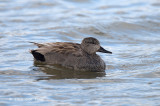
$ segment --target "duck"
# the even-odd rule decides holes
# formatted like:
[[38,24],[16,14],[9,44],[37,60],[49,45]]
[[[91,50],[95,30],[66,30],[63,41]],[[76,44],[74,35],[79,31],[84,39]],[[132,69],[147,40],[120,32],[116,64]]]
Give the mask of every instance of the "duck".
[[99,52],[112,54],[112,52],[105,49],[101,46],[99,41],[96,38],[92,37],[87,37],[82,40],[81,44],[77,43],[69,42],[62,42],[46,43],[42,43],[30,42],[37,46],[39,48],[32,50],[30,50],[30,52],[33,56],[34,57],[34,61],[36,61],[48,64],[59,65],[66,68],[75,70],[90,71],[96,72],[105,71],[106,67],[106,65],[103,59],[95,52]]

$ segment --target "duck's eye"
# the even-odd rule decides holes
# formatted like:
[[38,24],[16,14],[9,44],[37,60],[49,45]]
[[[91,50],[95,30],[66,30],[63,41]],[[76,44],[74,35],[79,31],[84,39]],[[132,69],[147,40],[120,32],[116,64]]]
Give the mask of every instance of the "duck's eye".
[[85,43],[91,44],[95,44],[95,42],[87,42]]
[[91,44],[95,44],[95,42],[90,42]]

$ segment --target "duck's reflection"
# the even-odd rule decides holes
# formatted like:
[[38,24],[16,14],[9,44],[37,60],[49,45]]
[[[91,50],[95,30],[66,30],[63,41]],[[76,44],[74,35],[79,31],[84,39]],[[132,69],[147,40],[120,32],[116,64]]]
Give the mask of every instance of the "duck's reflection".
[[34,66],[39,68],[36,70],[41,71],[49,76],[45,77],[47,76],[43,77],[40,77],[39,80],[43,80],[58,79],[90,79],[99,77],[103,77],[107,74],[104,72],[95,72],[83,71],[79,71],[67,69],[62,67],[58,65],[49,65],[37,62],[34,62]]

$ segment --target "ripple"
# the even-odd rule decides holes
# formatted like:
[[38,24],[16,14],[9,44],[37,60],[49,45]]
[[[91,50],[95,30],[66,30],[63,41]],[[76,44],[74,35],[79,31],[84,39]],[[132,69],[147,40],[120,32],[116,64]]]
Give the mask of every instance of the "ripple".
[[[132,104],[137,105],[159,105],[160,94],[159,89],[160,74],[159,70],[160,56],[160,50],[159,46],[160,38],[160,18],[159,1],[155,0],[144,0],[140,1],[134,0],[130,1],[126,0],[109,1],[103,0],[61,0],[57,1],[43,0],[22,0],[24,1],[16,0],[12,1],[8,0],[1,0],[0,3],[0,41],[0,86],[1,97],[0,104],[5,105],[17,105],[17,103],[24,102],[28,105],[54,105],[128,105]],[[27,42],[31,41],[38,42],[75,42],[80,43],[83,38],[89,36],[98,38],[103,47],[113,52],[112,56],[98,53],[105,61],[107,67],[104,73],[82,72],[77,72],[60,67],[43,64],[37,64],[33,63],[33,56],[27,51],[37,47]]]

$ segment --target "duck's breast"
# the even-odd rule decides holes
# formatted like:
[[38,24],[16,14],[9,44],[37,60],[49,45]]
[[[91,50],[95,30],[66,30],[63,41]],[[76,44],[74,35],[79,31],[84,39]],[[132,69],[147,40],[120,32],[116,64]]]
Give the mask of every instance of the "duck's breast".
[[76,57],[78,56],[72,57],[67,57],[69,58],[65,60],[63,64],[63,66],[77,70],[81,70],[96,71],[104,71],[106,67],[105,63],[100,57],[96,55],[95,57],[90,57],[82,56]]

